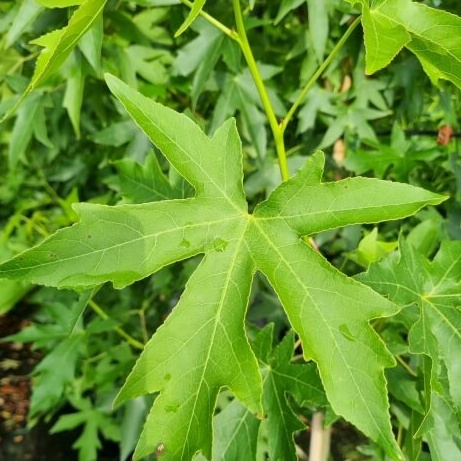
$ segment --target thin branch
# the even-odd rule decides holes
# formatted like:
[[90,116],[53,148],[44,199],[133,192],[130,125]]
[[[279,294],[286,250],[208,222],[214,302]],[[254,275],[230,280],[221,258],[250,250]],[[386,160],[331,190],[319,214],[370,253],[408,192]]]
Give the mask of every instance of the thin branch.
[[417,373],[399,356],[398,355],[394,357],[396,358],[396,359],[411,376],[417,377]]
[[[138,341],[121,328],[122,327],[114,327],[114,331],[118,333],[122,337],[127,340],[129,344],[138,349],[143,350],[145,345]],[[101,318],[105,320],[109,320],[110,316],[95,302],[93,300],[89,300],[89,305]]]
[[[211,24],[213,25],[221,31],[230,38],[238,42],[240,41],[236,33],[231,29],[227,27],[219,21],[209,14],[202,10],[201,10],[199,14],[201,16]],[[186,0],[180,0],[183,4],[190,8],[194,7],[193,6],[193,2]]]
[[281,129],[283,133],[286,129],[288,124],[291,120],[295,112],[303,101],[305,97],[331,63],[352,33],[361,21],[361,16],[358,16],[350,25],[348,29],[334,47],[328,56],[309,80],[291,107],[281,124]]

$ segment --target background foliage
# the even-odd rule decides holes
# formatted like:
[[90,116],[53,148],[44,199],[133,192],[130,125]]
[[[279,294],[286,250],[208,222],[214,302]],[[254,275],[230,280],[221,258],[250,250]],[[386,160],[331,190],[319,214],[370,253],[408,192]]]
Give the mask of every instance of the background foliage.
[[[192,197],[191,187],[119,106],[102,77],[108,71],[148,97],[184,113],[211,135],[232,115],[243,140],[244,188],[251,210],[281,182],[274,145],[263,106],[239,46],[200,16],[181,34],[176,33],[190,18],[188,7],[169,0],[86,2],[73,17],[78,1],[0,2],[0,115],[5,115],[20,103],[0,127],[0,260],[6,260],[78,220],[72,204],[84,201],[100,205],[133,204]],[[315,233],[314,241],[320,252],[346,275],[352,275],[401,306],[398,315],[372,322],[396,360],[398,366],[386,369],[393,428],[400,447],[408,459],[457,459],[461,454],[459,415],[460,402],[456,356],[459,349],[460,213],[461,170],[456,136],[445,143],[436,137],[442,125],[458,126],[460,95],[454,84],[438,79],[429,56],[423,57],[424,68],[412,51],[432,50],[439,39],[417,44],[418,30],[413,27],[408,47],[365,57],[363,38],[374,27],[388,27],[364,2],[364,31],[357,27],[302,103],[285,133],[289,169],[293,174],[318,147],[326,151],[325,181],[360,175],[409,183],[451,197],[437,208],[425,208],[410,219],[375,225],[357,225]],[[30,413],[30,422],[59,413],[53,432],[82,429],[74,446],[83,461],[94,460],[103,440],[117,441],[121,459],[127,459],[133,450],[152,402],[152,396],[138,397],[113,410],[112,401],[133,366],[140,349],[168,316],[201,258],[193,257],[117,291],[108,285],[81,293],[36,287],[23,280],[0,279],[0,312],[5,312],[21,301],[35,311],[33,325],[9,340],[31,342],[45,354],[36,371]],[[277,117],[284,117],[291,104],[360,11],[353,1],[254,1],[244,5],[248,37]],[[311,364],[291,362],[297,346],[285,315],[266,278],[258,274],[251,289],[248,330],[259,363],[267,364],[265,383],[276,382],[289,423],[285,427],[288,447],[293,433],[305,427],[295,415],[309,419],[314,411],[323,407],[332,423],[336,419],[322,391],[306,400],[307,392],[292,382],[280,382],[284,369],[303,380],[318,380]],[[212,459],[242,459],[239,449],[263,460],[274,421],[264,420],[255,446],[259,421],[226,392],[218,400],[219,413],[214,419],[216,438]],[[234,23],[230,2],[207,2],[206,11],[228,26]],[[459,1],[397,2],[405,19],[403,3],[414,8],[426,5],[461,15]],[[219,441],[229,439],[230,421],[244,421],[246,430],[234,447],[220,447]],[[377,459],[387,459],[381,447],[371,441],[360,451]],[[381,17],[391,17],[395,2],[374,2],[382,5]],[[53,59],[43,59],[43,47]],[[379,71],[367,77],[363,70]]]

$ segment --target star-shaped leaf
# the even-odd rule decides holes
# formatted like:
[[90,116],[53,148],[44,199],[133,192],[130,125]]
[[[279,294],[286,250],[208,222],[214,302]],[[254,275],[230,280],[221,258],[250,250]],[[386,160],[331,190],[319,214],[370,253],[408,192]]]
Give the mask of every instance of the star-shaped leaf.
[[[461,390],[459,384],[461,377],[461,371],[459,365],[459,351],[461,347],[461,241],[444,241],[435,257],[430,261],[402,238],[400,244],[400,253],[371,266],[368,272],[357,277],[378,291],[388,296],[394,301],[403,305],[416,304],[419,308],[419,317],[409,331],[409,346],[412,353],[428,355],[432,360],[431,375],[431,386],[432,396],[423,432],[428,432],[431,451],[440,451],[440,447],[444,446],[440,437],[440,426],[436,421],[441,420],[447,421],[446,428],[454,446],[454,438],[459,439],[460,425],[456,421],[456,415],[461,409]],[[461,455],[461,448],[458,447],[457,457]]]
[[262,382],[257,361],[246,337],[244,323],[251,282],[256,269],[263,272],[278,295],[292,325],[302,342],[305,359],[316,361],[328,399],[334,411],[352,422],[396,459],[401,455],[392,435],[383,369],[394,364],[393,358],[369,324],[371,319],[395,314],[399,308],[369,288],[339,272],[300,238],[311,233],[356,223],[370,223],[409,216],[427,204],[440,204],[444,197],[407,185],[366,178],[352,178],[332,183],[321,182],[324,164],[323,153],[314,154],[294,178],[281,185],[249,215],[243,190],[241,145],[234,120],[227,120],[210,139],[189,119],[139,94],[114,77],[108,75],[107,83],[115,96],[176,169],[195,188],[195,196],[187,199],[159,201],[140,205],[109,206],[81,204],[75,207],[80,216],[79,224],[58,232],[38,246],[0,266],[0,277],[17,278],[60,287],[87,287],[111,280],[116,287],[123,287],[156,271],[167,264],[203,253],[202,261],[188,282],[178,305],[148,343],[118,396],[117,402],[148,393],[158,393],[136,451],[137,458],[157,450],[166,460],[190,460],[199,450],[210,459],[212,452],[212,418],[217,394],[222,387],[228,387],[240,401],[254,413],[262,414]]

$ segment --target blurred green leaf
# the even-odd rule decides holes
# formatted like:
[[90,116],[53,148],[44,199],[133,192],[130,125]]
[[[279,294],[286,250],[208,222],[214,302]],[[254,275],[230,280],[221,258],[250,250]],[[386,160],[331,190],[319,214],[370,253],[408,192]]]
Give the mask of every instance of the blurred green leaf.
[[79,55],[74,55],[69,67],[70,74],[67,79],[66,88],[62,105],[66,108],[77,138],[77,139],[81,137],[80,124],[81,106],[82,106],[84,90],[86,75],[86,71],[82,59]]
[[348,257],[362,267],[367,268],[372,263],[377,261],[390,252],[394,251],[398,247],[398,242],[396,241],[389,242],[378,240],[378,229],[375,227],[370,233],[366,234],[360,242],[355,252],[349,253]]
[[43,98],[41,94],[37,93],[30,95],[24,102],[17,115],[12,133],[12,137],[9,146],[8,159],[9,167],[14,170],[19,160],[22,159],[32,138],[34,130],[34,123],[43,103]]
[[91,135],[90,139],[97,144],[116,147],[120,146],[132,141],[138,131],[138,129],[135,124],[131,121],[125,121],[112,124],[106,128]]
[[346,155],[345,166],[348,170],[361,174],[372,171],[376,176],[381,178],[390,176],[402,181],[408,180],[409,174],[417,165],[423,162],[428,164],[445,155],[443,151],[434,141],[430,142],[423,141],[416,144],[407,139],[402,129],[396,124],[394,124],[391,135],[390,143],[379,142],[375,142],[368,140],[363,141],[364,147],[354,148],[349,149]]
[[125,410],[121,426],[120,461],[126,461],[135,448],[142,430],[143,424],[148,414],[149,409],[145,398],[141,397],[128,401],[125,405]]
[[175,37],[177,37],[187,30],[190,26],[195,20],[202,10],[206,2],[206,0],[193,0],[193,4],[187,17],[175,34]]
[[124,198],[127,203],[145,203],[160,200],[174,199],[180,197],[171,185],[161,170],[155,155],[152,153],[147,156],[145,165],[142,165],[130,159],[124,159],[114,162],[118,171],[117,180],[120,195]]
[[36,2],[37,3],[45,7],[50,8],[63,8],[71,6],[80,5],[86,0],[35,0]]
[[78,47],[92,67],[95,73],[99,76],[101,72],[101,55],[104,33],[104,27],[102,15],[99,15],[88,31],[83,35],[78,44]]
[[75,370],[82,345],[83,334],[77,334],[63,340],[51,351],[46,356],[38,365],[34,370],[34,374],[39,376],[35,379],[34,390],[30,402],[30,416],[33,418],[50,408],[56,405],[60,400],[67,387],[70,386],[75,378]]
[[327,5],[327,1],[307,0],[308,9],[309,29],[310,34],[315,54],[319,63],[322,63],[329,34],[329,21]]
[[166,84],[169,78],[167,70],[172,61],[171,55],[168,51],[161,49],[157,49],[141,45],[132,45],[125,50],[130,62],[133,72],[138,74],[147,81],[153,84]]
[[107,0],[85,0],[77,10],[73,14],[65,28],[59,30],[55,30],[31,42],[45,47],[38,58],[32,79],[22,96],[4,117],[5,120],[19,105],[27,95],[36,88],[63,64],[80,39],[88,30],[98,18],[102,12]]
[[79,461],[96,461],[98,457],[98,451],[102,446],[101,441],[99,436],[99,432],[107,433],[114,428],[114,425],[106,413],[97,408],[94,408],[88,399],[83,399],[78,402],[77,407],[79,412],[61,415],[57,421],[50,430],[51,435],[64,431],[74,429],[83,425],[83,430],[81,434],[73,444],[73,448],[79,449]]
[[274,21],[275,26],[276,25],[291,11],[296,8],[298,8],[301,4],[305,3],[305,0],[282,0],[276,17]]
[[6,38],[6,45],[11,46],[24,32],[33,22],[37,17],[44,9],[38,4],[41,3],[34,0],[24,0],[21,4],[17,14],[14,19],[8,31]]
[[257,437],[260,421],[246,408],[237,400],[233,400],[230,404],[215,417],[213,421],[213,426],[215,435],[214,439],[212,461],[232,461],[236,459],[244,459],[253,460],[256,456],[256,447]]
[[30,284],[24,282],[4,279],[0,279],[0,316],[6,313],[15,306],[15,305],[31,288]]
[[[460,282],[461,276],[461,243],[456,241],[444,241],[432,262],[419,253],[402,238],[399,243],[401,256],[389,258],[371,266],[366,274],[359,275],[358,279],[366,283],[382,294],[389,296],[392,300],[402,305],[416,304],[420,309],[418,319],[411,328],[409,334],[410,351],[417,354],[425,354],[432,359],[432,367],[429,393],[438,394],[438,397],[433,396],[429,414],[436,419],[441,419],[441,414],[437,416],[431,412],[445,411],[451,422],[446,428],[451,430],[446,436],[451,440],[460,433],[459,423],[448,414],[461,409],[461,393],[458,384],[460,377],[458,362],[458,351],[461,346],[461,313],[459,309],[461,298]],[[430,426],[427,422],[425,426],[433,441],[439,438],[440,432],[435,423]],[[452,401],[456,410],[448,409],[447,404]],[[431,452],[438,453],[437,442]]]

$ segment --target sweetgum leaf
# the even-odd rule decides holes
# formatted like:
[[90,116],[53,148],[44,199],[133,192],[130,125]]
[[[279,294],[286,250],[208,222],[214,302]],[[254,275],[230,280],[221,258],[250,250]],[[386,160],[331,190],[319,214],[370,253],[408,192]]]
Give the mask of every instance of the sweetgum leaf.
[[35,417],[56,406],[60,401],[65,390],[75,379],[75,371],[81,351],[82,342],[82,334],[78,334],[69,337],[63,340],[51,351],[46,356],[37,366],[34,370],[34,374],[39,375],[38,379],[35,382],[31,402],[30,416]]
[[237,400],[234,400],[222,411],[214,418],[213,424],[215,436],[213,446],[213,452],[212,461],[228,461],[241,460],[245,459],[249,461],[256,459],[258,430],[261,422],[246,408]]
[[387,66],[396,55],[404,46],[417,56],[426,72],[434,83],[439,79],[445,79],[450,81],[461,88],[461,18],[450,13],[410,0],[380,0],[373,2],[372,7],[368,6],[368,0],[361,0],[363,14],[362,21],[364,32],[366,51],[366,72],[371,74]]
[[431,454],[432,460],[437,461],[444,461],[448,459],[461,459],[461,432],[459,420],[459,413],[453,406],[451,402],[444,399],[436,393],[432,393],[431,398],[431,408],[422,426],[418,432],[426,435]]
[[[461,411],[461,390],[459,384],[461,377],[459,365],[459,350],[461,346],[461,243],[456,241],[444,241],[432,262],[401,238],[399,258],[395,255],[371,266],[369,272],[359,275],[358,279],[366,283],[399,304],[406,305],[414,303],[420,307],[419,318],[409,331],[409,344],[411,352],[426,355],[432,359],[431,384],[433,395],[427,420],[424,425],[433,446],[436,440],[440,440],[440,432],[435,421],[443,419],[443,413],[450,422],[446,424],[446,430],[450,429],[450,438],[459,435],[461,429],[453,413]],[[439,450],[434,445],[433,450]],[[461,448],[457,455],[461,454]]]
[[[63,288],[91,287],[107,281],[112,281],[116,287],[121,288],[154,272],[167,265],[214,248],[224,242],[223,238],[231,238],[238,218],[223,207],[219,200],[199,199],[172,201],[164,201],[138,205],[123,205],[115,207],[100,205],[95,206],[83,203],[73,206],[80,219],[80,224],[57,232],[54,236],[46,240],[32,253],[20,255],[12,261],[8,271],[10,276],[24,280],[33,279],[34,283],[56,286]],[[201,222],[194,222],[193,215],[198,216],[203,215]],[[212,227],[220,228],[213,232]],[[224,232],[226,226],[228,231]]]
[[168,180],[164,175],[154,153],[150,153],[147,157],[144,166],[131,159],[127,158],[113,162],[118,171],[116,183],[119,187],[119,193],[124,198],[127,203],[144,203],[166,199],[179,198],[179,192],[175,191]]
[[257,206],[254,214],[268,222],[278,224],[284,222],[301,235],[309,235],[323,230],[341,227],[352,224],[369,223],[402,218],[412,214],[418,209],[429,203],[434,204],[440,203],[441,196],[401,183],[393,183],[372,178],[355,177],[333,182],[325,183],[321,182],[325,161],[323,155],[314,155],[305,164],[295,176],[289,181],[284,183],[274,191],[268,199]]
[[391,457],[397,460],[401,454],[392,434],[388,413],[384,368],[394,365],[394,360],[369,324],[371,319],[395,314],[400,308],[369,288],[339,272],[300,238],[304,234],[360,222],[375,222],[408,216],[427,204],[438,204],[446,198],[412,186],[356,177],[337,183],[322,183],[323,153],[317,153],[297,175],[282,185],[250,215],[243,191],[241,143],[233,120],[227,121],[211,138],[205,135],[193,121],[143,96],[112,76],[106,76],[109,87],[135,121],[163,153],[174,167],[195,189],[195,196],[187,199],[161,201],[139,205],[106,206],[86,204],[75,206],[81,220],[77,225],[60,231],[36,247],[1,265],[0,276],[63,287],[87,287],[111,280],[119,288],[146,276],[173,262],[200,254],[204,256],[173,312],[148,343],[117,398],[118,402],[148,393],[159,392],[136,450],[137,458],[157,450],[165,460],[189,460],[199,451],[209,458],[212,454],[211,425],[216,398],[220,389],[227,386],[251,412],[261,414],[262,383],[257,361],[245,335],[244,322],[251,283],[255,270],[262,271],[276,291],[296,332],[302,341],[305,358],[315,360],[329,401],[335,413],[344,416],[384,448]]
[[300,405],[310,404],[326,406],[327,402],[319,376],[313,363],[307,364],[291,364],[294,346],[294,338],[292,333],[288,334],[279,345],[274,348],[267,344],[257,345],[261,340],[265,343],[268,336],[272,344],[273,328],[273,323],[259,333],[254,349],[259,352],[258,357],[262,365],[263,385],[263,403],[264,411],[267,416],[261,424],[266,426],[262,429],[271,435],[268,439],[268,455],[270,460],[297,460],[294,441],[294,433],[304,429],[305,425],[295,415],[287,399],[288,393]]
[[155,401],[140,439],[135,456],[140,458],[152,452],[160,443],[165,446],[164,458],[190,460],[199,448],[207,458],[211,459],[211,427],[213,410],[220,387],[227,385],[240,400],[254,412],[262,412],[260,406],[261,380],[256,360],[250,349],[244,330],[244,317],[254,268],[242,234],[224,249],[208,253],[189,281],[179,303],[163,325],[147,344],[118,397],[116,403],[150,392],[161,392]]

